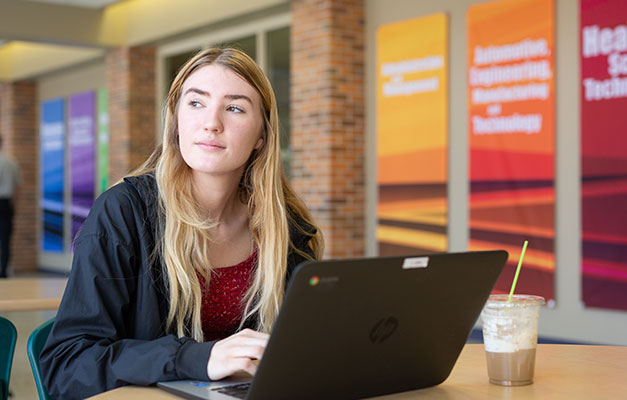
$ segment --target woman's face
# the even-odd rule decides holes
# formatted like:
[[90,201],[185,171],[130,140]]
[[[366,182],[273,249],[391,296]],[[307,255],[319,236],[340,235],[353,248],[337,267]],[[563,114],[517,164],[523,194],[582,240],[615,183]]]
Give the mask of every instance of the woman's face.
[[234,180],[239,181],[245,165],[253,149],[259,149],[263,143],[262,133],[264,125],[261,108],[261,98],[252,86],[231,70],[219,65],[208,65],[197,70],[189,76],[183,85],[177,114],[178,120],[179,143],[183,159],[195,174],[201,173],[216,176],[232,176]]

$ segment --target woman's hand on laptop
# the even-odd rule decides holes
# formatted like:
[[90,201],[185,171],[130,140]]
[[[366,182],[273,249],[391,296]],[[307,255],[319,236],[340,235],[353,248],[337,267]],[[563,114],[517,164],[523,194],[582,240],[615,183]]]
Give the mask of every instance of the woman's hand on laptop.
[[269,339],[269,334],[259,332],[249,329],[245,329],[241,331],[215,343],[211,351],[207,366],[207,373],[210,380],[219,380],[240,371],[244,371],[252,375],[256,373],[257,363],[252,360],[260,360]]

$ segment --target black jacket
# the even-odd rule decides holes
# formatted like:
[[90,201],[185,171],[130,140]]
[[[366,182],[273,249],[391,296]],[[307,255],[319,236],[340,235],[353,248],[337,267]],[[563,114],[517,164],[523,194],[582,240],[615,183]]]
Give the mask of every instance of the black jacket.
[[[77,238],[70,277],[54,324],[40,358],[43,379],[50,395],[59,399],[83,398],[127,384],[150,385],[160,381],[187,379],[208,380],[206,366],[214,342],[199,343],[190,338],[165,333],[165,323],[168,311],[166,277],[161,273],[160,260],[154,258],[157,187],[152,174],[128,178],[104,193],[97,199]],[[309,237],[291,226],[290,234],[293,244],[298,248],[312,254],[308,245]],[[304,258],[293,251],[289,251],[287,280],[293,270]],[[304,229],[311,232],[313,227],[302,225]]]

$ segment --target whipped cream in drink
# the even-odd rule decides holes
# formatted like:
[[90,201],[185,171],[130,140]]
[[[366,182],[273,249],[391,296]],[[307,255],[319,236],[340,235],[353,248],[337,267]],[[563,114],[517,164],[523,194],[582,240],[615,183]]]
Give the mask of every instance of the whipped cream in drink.
[[488,368],[488,374],[491,383],[508,386],[514,386],[532,384],[535,365],[535,352],[537,343],[538,321],[540,308],[544,303],[544,299],[538,296],[516,295],[508,303],[508,295],[491,295],[481,314],[483,326],[483,336]]

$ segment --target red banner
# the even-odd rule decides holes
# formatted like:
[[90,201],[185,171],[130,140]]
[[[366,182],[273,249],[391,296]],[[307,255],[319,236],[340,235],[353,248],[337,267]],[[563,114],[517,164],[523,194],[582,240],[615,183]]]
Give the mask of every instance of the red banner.
[[582,90],[581,107],[582,219],[582,300],[587,307],[596,307],[627,310],[627,213],[624,208],[627,203],[627,140],[625,136],[627,128],[627,40],[627,2],[623,0],[581,0],[581,70]]
[[517,293],[543,295],[551,306],[554,295],[554,81],[553,77],[554,31],[554,15],[553,2],[545,0],[507,0],[474,5],[468,10],[468,66],[470,173],[471,188],[470,203],[470,248],[476,250],[501,248],[510,252],[510,259],[496,286],[496,292],[509,292],[524,240],[529,241],[522,272],[517,283]]

